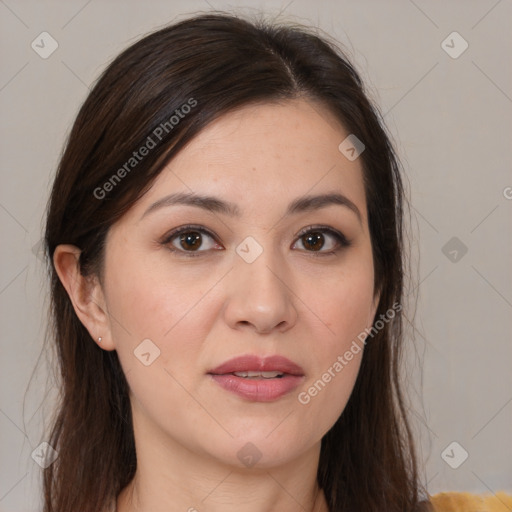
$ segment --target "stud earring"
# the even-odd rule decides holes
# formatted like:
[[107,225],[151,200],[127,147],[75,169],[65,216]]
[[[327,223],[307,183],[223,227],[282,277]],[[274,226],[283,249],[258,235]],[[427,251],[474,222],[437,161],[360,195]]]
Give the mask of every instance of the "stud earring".
[[98,337],[98,342],[101,343],[102,339],[102,337]]

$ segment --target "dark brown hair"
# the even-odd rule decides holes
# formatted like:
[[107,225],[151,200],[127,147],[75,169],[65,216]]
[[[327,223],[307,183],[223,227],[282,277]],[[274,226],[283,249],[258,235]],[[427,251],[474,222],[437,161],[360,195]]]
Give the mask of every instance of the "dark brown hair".
[[[61,381],[61,399],[48,442],[59,451],[59,458],[44,471],[44,512],[96,512],[117,496],[135,475],[137,461],[127,384],[116,352],[99,349],[79,320],[53,266],[52,259],[57,244],[73,244],[82,249],[79,262],[82,275],[95,273],[101,277],[105,238],[110,227],[145,193],[166,164],[211,121],[238,107],[257,103],[282,102],[300,97],[320,102],[339,119],[343,126],[366,145],[361,155],[375,270],[375,293],[381,293],[376,319],[402,301],[404,268],[403,193],[399,164],[377,109],[370,103],[360,77],[336,44],[304,27],[245,20],[232,15],[208,14],[187,19],[148,35],[121,53],[103,72],[78,113],[59,166],[48,207],[45,241],[51,277],[52,327]],[[331,511],[404,512],[419,510],[421,495],[415,451],[399,379],[403,331],[400,311],[368,341],[352,395],[339,419],[322,440],[318,477]],[[113,178],[138,148],[146,144],[150,135],[156,146],[118,180]],[[168,120],[186,105],[194,105],[176,122]]]

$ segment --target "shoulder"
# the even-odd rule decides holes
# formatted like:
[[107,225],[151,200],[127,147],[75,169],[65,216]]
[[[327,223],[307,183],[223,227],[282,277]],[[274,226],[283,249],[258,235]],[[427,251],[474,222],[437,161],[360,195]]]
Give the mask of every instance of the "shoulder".
[[477,494],[464,492],[445,492],[430,496],[430,502],[435,512],[507,512],[511,510],[512,504],[512,495],[504,492],[499,492],[492,495]]

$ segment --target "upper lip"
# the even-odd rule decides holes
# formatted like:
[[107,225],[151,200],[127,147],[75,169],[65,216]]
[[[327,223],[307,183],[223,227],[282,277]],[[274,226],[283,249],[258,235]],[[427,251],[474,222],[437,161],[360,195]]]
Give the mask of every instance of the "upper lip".
[[243,355],[231,359],[223,363],[207,373],[218,375],[247,371],[277,371],[286,374],[304,376],[304,370],[298,365],[285,357],[276,355],[264,358],[254,355]]

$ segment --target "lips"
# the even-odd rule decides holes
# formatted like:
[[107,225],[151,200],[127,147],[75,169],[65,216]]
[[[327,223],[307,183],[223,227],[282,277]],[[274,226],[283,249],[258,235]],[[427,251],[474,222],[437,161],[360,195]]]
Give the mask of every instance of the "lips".
[[245,355],[230,360],[208,372],[212,379],[224,389],[250,401],[267,402],[276,400],[287,394],[297,387],[304,380],[304,370],[297,364],[282,356],[273,356],[265,358],[251,355]]
[[300,376],[304,376],[304,370],[298,365],[286,358],[281,356],[274,356],[263,358],[251,355],[246,355],[234,358],[207,372],[214,375],[220,375],[238,372],[278,372],[291,375]]

